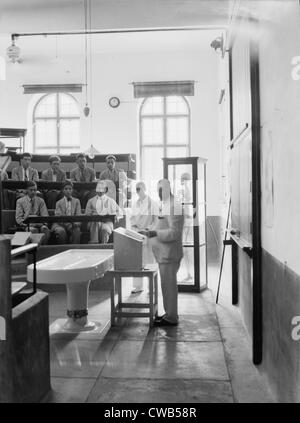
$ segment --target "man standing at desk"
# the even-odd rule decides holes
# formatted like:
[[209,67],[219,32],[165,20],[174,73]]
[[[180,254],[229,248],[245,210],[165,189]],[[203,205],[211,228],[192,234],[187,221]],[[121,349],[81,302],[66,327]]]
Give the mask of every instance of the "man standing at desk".
[[[95,170],[87,166],[87,159],[83,153],[79,153],[76,158],[77,167],[70,172],[70,178],[72,182],[80,182],[84,183],[94,182],[96,179]],[[96,193],[85,189],[77,191],[74,190],[74,195],[80,199],[82,209],[86,207],[87,201]]]
[[182,238],[183,224],[183,214],[181,204],[175,198],[171,192],[170,183],[167,179],[163,179],[158,182],[158,192],[160,200],[160,211],[153,229],[148,231],[139,231],[151,239],[152,247],[154,255],[159,266],[163,299],[163,303],[165,311],[165,315],[157,318],[153,325],[158,326],[174,326],[178,324],[178,297],[177,274],[183,254]]
[[[23,197],[18,199],[16,205],[16,212],[15,216],[17,224],[25,229],[26,225],[24,222],[29,216],[48,216],[48,211],[45,203],[43,199],[37,196],[37,186],[35,182],[29,181],[27,184],[27,194]],[[33,223],[35,224],[30,224],[29,229],[31,233],[43,233],[45,236],[42,242],[43,244],[47,244],[50,237],[50,231],[46,224],[42,223]]]
[[[123,212],[114,200],[110,197],[107,194],[108,189],[106,181],[100,181],[97,185],[96,189],[97,195],[88,201],[85,212],[85,214],[89,216],[94,215],[114,215],[118,219],[123,218]],[[112,233],[114,224],[115,223],[111,220],[108,219],[102,222],[90,222],[88,226],[90,230],[90,243],[97,243],[99,242],[104,244],[108,243],[109,238]]]

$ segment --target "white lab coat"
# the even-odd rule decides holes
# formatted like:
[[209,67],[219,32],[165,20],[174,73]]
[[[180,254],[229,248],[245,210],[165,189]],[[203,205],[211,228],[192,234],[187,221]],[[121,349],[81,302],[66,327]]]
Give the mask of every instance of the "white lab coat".
[[[158,207],[156,203],[147,195],[143,200],[138,199],[133,205],[131,212],[130,223],[133,230],[139,231],[149,229],[151,229],[155,223],[155,213],[157,213]],[[146,239],[146,243],[144,247],[145,258],[146,264],[151,264],[155,263],[155,261],[149,239]],[[143,290],[143,278],[133,278],[133,288],[137,290]]]
[[151,239],[152,249],[157,262],[162,263],[180,262],[183,255],[182,238],[182,234],[184,218],[181,204],[172,196],[171,201],[163,202],[160,215],[156,217],[153,228],[157,233],[157,237]]
[[154,255],[159,265],[163,302],[165,313],[164,318],[170,322],[176,323],[178,319],[178,297],[177,274],[183,254],[182,240],[183,222],[184,219],[181,205],[173,196],[169,201],[162,203],[162,209],[161,213],[157,218],[153,229],[157,232],[157,236],[151,239],[151,242]]
[[[115,215],[117,219],[121,219],[123,217],[123,213],[121,209],[113,199],[106,195],[99,197],[96,195],[88,201],[85,212],[86,215]],[[110,236],[113,230],[113,222],[91,222],[87,225],[90,231],[90,242],[98,242],[100,233],[100,239],[101,243],[107,243]]]

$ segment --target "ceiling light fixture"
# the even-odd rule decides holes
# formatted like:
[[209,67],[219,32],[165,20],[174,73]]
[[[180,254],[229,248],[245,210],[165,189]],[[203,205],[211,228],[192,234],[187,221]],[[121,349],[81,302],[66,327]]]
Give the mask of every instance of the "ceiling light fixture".
[[223,33],[222,35],[218,37],[211,42],[210,46],[215,49],[216,53],[221,53],[222,57],[224,57],[224,55],[227,50],[225,50],[225,46]]
[[88,23],[88,0],[84,0],[84,6],[85,26],[85,96],[86,102],[85,106],[83,110],[85,116],[88,117],[88,116],[90,112],[90,108],[88,105],[88,37],[87,31]]
[[100,152],[91,144],[90,148],[85,151],[85,152],[92,161],[94,159],[96,154],[100,154]]
[[10,62],[13,63],[20,63],[20,49],[19,47],[15,45],[15,37],[12,37],[12,45],[7,48],[6,52]]

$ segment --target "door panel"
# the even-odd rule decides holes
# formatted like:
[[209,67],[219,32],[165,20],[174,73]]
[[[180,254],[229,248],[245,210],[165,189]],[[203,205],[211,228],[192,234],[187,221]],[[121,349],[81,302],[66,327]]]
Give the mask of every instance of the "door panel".
[[[182,204],[184,216],[183,241],[183,249],[184,253],[178,273],[178,286],[181,291],[199,291],[207,287],[206,238],[206,190],[205,183],[206,161],[195,157],[188,157],[186,158],[164,158],[164,177],[170,181],[172,191],[176,197]],[[200,268],[200,262],[202,267]]]

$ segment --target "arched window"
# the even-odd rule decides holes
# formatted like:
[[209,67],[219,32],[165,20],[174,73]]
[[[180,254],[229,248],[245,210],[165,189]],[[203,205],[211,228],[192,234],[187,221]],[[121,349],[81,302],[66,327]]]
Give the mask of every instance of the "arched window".
[[141,176],[145,181],[156,180],[162,177],[163,163],[161,157],[186,157],[190,155],[190,109],[187,100],[181,96],[168,96],[166,97],[151,97],[143,100],[140,110],[140,155]]
[[37,154],[51,154],[55,153],[62,154],[67,154],[80,151],[80,116],[77,102],[72,95],[65,93],[52,93],[45,95],[39,100],[34,109],[33,116],[33,151]]

